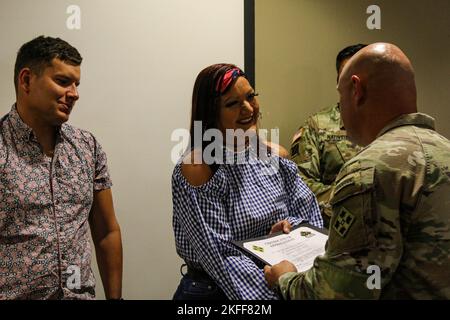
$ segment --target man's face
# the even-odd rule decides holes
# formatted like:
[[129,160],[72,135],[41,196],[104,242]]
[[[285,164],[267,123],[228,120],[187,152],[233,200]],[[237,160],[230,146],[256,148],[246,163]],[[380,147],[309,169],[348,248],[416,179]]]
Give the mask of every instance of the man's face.
[[69,120],[69,116],[79,96],[77,88],[80,82],[80,66],[73,66],[55,58],[52,62],[51,66],[46,67],[43,72],[39,75],[31,73],[30,80],[29,93],[27,97],[27,103],[30,107],[30,111],[38,120],[44,124],[54,126],[58,126]]

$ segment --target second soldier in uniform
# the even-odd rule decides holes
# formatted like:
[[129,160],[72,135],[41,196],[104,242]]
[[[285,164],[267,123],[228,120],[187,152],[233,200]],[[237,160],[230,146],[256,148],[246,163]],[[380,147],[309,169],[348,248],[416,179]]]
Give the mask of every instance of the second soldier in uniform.
[[[339,104],[338,103],[315,114],[308,118],[305,125],[299,129],[294,136],[291,148],[291,159],[297,164],[301,177],[308,186],[315,194],[318,200],[321,210],[325,226],[328,227],[331,212],[331,208],[329,204],[330,197],[334,182],[339,171],[344,163],[349,160],[355,155],[359,148],[347,139],[346,132],[340,114]],[[357,44],[345,48],[340,51],[336,58],[336,69],[338,77],[346,62],[357,52],[367,45],[361,44]]]

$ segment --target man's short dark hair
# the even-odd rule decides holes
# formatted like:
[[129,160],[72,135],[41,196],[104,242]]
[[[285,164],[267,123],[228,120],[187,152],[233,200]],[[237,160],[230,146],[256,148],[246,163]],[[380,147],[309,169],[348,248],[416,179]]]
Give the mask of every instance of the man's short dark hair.
[[343,61],[350,58],[361,49],[367,46],[366,44],[355,44],[357,45],[352,45],[345,48],[341,50],[338,54],[336,58],[336,70],[338,74]]
[[66,63],[77,66],[81,65],[82,58],[78,50],[65,41],[59,38],[47,37],[42,35],[22,45],[17,54],[14,72],[14,81],[16,93],[18,89],[18,78],[20,71],[24,68],[30,68],[32,72],[38,75],[41,74],[46,67],[50,66],[53,59],[57,58]]

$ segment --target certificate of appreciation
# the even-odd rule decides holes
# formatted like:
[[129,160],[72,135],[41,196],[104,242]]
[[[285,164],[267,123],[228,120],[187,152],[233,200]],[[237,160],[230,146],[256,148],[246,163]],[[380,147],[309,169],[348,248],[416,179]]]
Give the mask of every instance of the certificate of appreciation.
[[266,265],[273,265],[285,260],[292,262],[297,268],[299,272],[305,271],[312,267],[315,258],[320,255],[324,254],[325,250],[325,245],[328,237],[325,231],[317,228],[308,224],[301,224],[293,228],[289,234],[279,233],[264,237],[235,242],[234,243],[248,254],[250,254],[255,262],[260,266]]

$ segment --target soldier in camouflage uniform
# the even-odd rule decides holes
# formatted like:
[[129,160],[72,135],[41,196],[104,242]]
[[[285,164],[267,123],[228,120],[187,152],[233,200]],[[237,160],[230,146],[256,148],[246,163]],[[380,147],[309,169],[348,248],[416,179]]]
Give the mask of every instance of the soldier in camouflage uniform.
[[[290,262],[284,261],[272,267],[266,266],[265,271],[269,285],[276,285],[284,299],[369,299],[373,298],[398,299],[450,299],[450,141],[434,131],[434,119],[417,111],[414,72],[408,59],[399,48],[391,44],[377,43],[364,48],[352,58],[342,72],[338,88],[341,97],[342,115],[350,140],[366,147],[343,167],[338,176],[331,202],[333,210],[328,241],[325,254],[316,258],[314,266],[306,272],[298,273]],[[376,269],[380,270],[378,287],[372,280],[377,274]]]
[[[321,210],[325,226],[328,228],[331,212],[331,207],[329,204],[330,197],[336,177],[343,164],[354,156],[359,151],[359,147],[349,141],[340,115],[339,104],[336,104],[317,113],[307,119],[305,126],[301,127],[294,136],[291,148],[291,160],[297,164],[300,175],[304,181],[315,194],[318,200]],[[339,52],[336,58],[336,70],[338,75],[347,61],[358,51],[367,45],[361,44],[357,44],[345,48]]]

